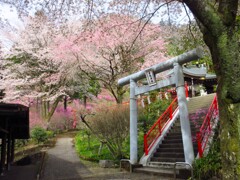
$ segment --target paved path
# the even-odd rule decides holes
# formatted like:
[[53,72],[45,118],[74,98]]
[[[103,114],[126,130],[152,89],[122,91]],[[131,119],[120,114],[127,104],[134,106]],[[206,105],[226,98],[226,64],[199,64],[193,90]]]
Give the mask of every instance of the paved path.
[[48,150],[47,155],[48,156],[45,165],[44,171],[43,180],[97,180],[166,180],[170,178],[165,178],[146,174],[134,173],[130,173],[125,171],[121,172],[118,168],[99,168],[98,164],[80,160],[76,153],[72,142],[72,138],[68,137],[62,137],[57,140],[55,147]]
[[[45,180],[166,180],[170,179],[146,174],[135,173],[131,173],[124,171],[120,172],[119,168],[102,168],[96,163],[91,162],[82,160],[76,155],[75,149],[72,142],[73,136],[67,138],[65,134],[62,138],[61,135],[57,140],[55,147],[48,150],[47,153],[44,171],[42,179]],[[5,172],[4,176],[0,176],[0,180],[36,180],[36,176],[39,165],[37,164],[31,164],[24,166],[12,166],[10,171]]]
[[47,158],[44,170],[44,174],[43,179],[46,180],[51,180],[64,179],[68,180],[73,179],[81,179],[81,176],[86,175],[91,175],[91,171],[80,162],[79,158],[76,153],[74,147],[73,148],[72,138],[68,137],[64,137],[62,138],[58,138],[58,139],[54,148],[48,150],[47,154]]

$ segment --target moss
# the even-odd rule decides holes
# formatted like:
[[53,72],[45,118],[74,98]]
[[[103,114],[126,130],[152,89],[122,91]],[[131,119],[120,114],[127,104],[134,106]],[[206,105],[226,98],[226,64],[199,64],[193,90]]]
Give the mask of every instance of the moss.
[[222,163],[224,171],[222,172],[223,174],[224,179],[238,179],[240,175],[239,167],[240,161],[240,149],[239,151],[240,144],[239,127],[240,129],[239,122],[239,114],[238,116],[240,104],[223,104],[225,105],[221,105],[222,110],[223,110],[220,115],[221,119],[220,118],[221,126],[221,145]]

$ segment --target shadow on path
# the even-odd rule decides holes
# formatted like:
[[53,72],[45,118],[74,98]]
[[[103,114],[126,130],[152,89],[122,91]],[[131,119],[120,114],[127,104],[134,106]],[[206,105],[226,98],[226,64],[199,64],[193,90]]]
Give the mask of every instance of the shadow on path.
[[42,180],[46,180],[67,179],[80,179],[78,180],[84,179],[80,177],[82,177],[91,175],[92,173],[86,166],[81,163],[79,158],[76,153],[72,142],[72,138],[64,137],[66,138],[59,138],[56,143],[55,147],[48,150],[47,154],[47,158],[45,164],[44,172]]
[[160,180],[158,179],[164,180],[168,180],[173,178],[166,178],[147,174],[137,173],[131,173],[124,171],[120,172],[119,168],[101,168],[98,166],[84,165],[80,160],[76,153],[75,149],[72,142],[72,138],[68,137],[69,138],[63,137],[58,139],[55,147],[48,150],[47,155],[48,156],[45,165],[43,177],[42,180]]

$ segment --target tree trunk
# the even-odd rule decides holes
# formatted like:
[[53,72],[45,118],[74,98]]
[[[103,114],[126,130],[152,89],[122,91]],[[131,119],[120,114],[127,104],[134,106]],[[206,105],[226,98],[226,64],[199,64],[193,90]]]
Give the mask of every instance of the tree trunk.
[[64,96],[64,110],[67,111],[67,96]]
[[46,112],[45,112],[46,114],[44,118],[44,119],[47,123],[47,130],[48,130],[50,125],[50,121],[58,105],[58,104],[60,101],[62,97],[58,97],[54,102],[50,108],[50,102],[48,101],[46,102],[47,106],[44,106],[44,108]]
[[240,57],[238,40],[237,33],[229,33],[229,29],[216,38],[206,35],[204,37],[205,41],[210,48],[214,64],[214,66],[218,79],[218,85],[217,92],[219,105],[220,119],[220,146],[222,161],[222,173],[223,179],[240,179],[240,92]]
[[59,102],[60,102],[61,98],[62,97],[58,97],[54,102],[51,107],[51,109],[49,104],[49,110],[47,114],[46,120],[48,121],[46,122],[50,122],[51,118],[53,115],[57,107]]
[[86,108],[87,106],[87,96],[84,95],[83,98],[84,107]]
[[222,179],[236,180],[240,178],[240,92],[239,94],[240,86],[240,54],[239,50],[240,46],[239,42],[239,21],[237,16],[238,10],[238,0],[222,0],[213,2],[208,0],[183,0],[192,12],[196,18],[201,31],[202,31],[204,40],[210,50],[215,71],[217,75],[218,85],[217,92],[219,105],[220,121],[220,147],[222,162]]

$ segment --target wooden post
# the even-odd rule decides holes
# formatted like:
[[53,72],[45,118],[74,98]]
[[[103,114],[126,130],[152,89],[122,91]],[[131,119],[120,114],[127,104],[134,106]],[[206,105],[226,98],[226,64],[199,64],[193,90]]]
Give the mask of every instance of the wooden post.
[[11,157],[10,160],[12,164],[14,161],[15,145],[15,139],[12,138],[11,145]]
[[[0,174],[3,174],[3,171],[5,167],[6,155],[6,144],[7,136],[7,132],[4,132],[3,139],[2,137],[1,152],[1,159],[0,170]],[[9,129],[7,128],[8,124],[8,119],[4,119],[5,129],[5,130]]]
[[11,155],[11,145],[12,141],[11,143],[12,135],[11,127],[9,127],[9,132],[7,138],[7,166],[6,166],[8,171],[9,170],[10,170]]

